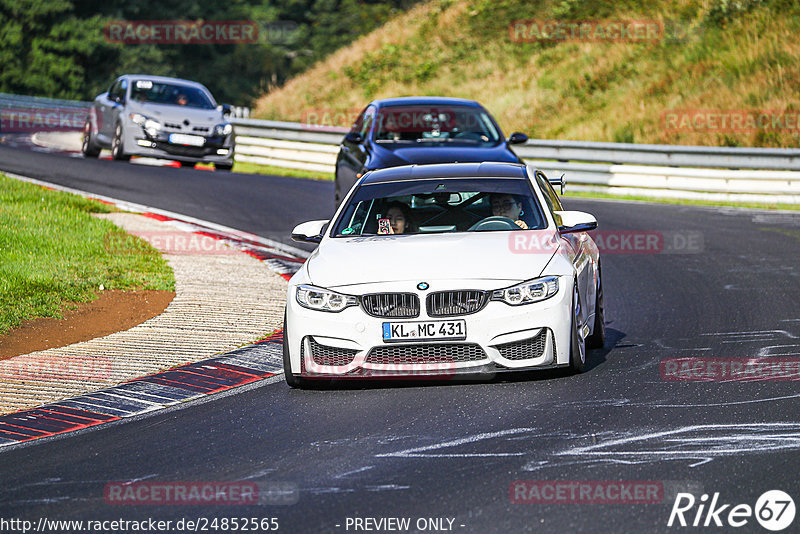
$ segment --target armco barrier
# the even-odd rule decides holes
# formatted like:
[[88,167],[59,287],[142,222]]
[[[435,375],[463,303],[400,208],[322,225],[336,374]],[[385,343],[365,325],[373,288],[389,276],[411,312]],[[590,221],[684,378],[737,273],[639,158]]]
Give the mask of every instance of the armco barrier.
[[[570,190],[587,190],[658,197],[797,204],[800,200],[800,149],[744,148],[607,143],[534,139],[513,148],[527,162],[556,178],[563,173]],[[327,173],[334,173],[338,146],[347,129],[306,124],[232,117],[236,138],[235,161]],[[0,93],[0,133],[14,131],[8,127],[10,117],[17,121],[17,131],[80,129],[83,120],[78,120],[91,103],[14,95]],[[234,115],[249,116],[249,108],[234,108]],[[20,112],[30,121],[19,126]],[[38,123],[29,114],[39,111]]]
[[[773,149],[629,144],[546,140],[531,140],[513,148],[529,164],[556,178],[563,173],[570,190],[598,191],[656,197],[775,203],[800,203],[800,149]],[[334,173],[338,145],[347,129],[286,122],[251,119],[235,119],[236,145],[235,160],[326,173]]]

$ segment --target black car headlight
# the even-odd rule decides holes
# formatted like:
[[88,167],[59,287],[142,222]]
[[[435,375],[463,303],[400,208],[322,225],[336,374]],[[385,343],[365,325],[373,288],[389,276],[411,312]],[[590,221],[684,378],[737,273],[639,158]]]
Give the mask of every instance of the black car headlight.
[[299,304],[306,308],[319,311],[334,312],[339,312],[348,307],[358,305],[358,299],[354,296],[341,294],[327,289],[306,285],[299,285],[296,294],[296,299]]
[[558,292],[559,286],[559,281],[557,276],[546,276],[521,283],[504,289],[496,290],[492,292],[491,300],[497,300],[513,306],[527,304],[545,300],[553,296]]
[[215,126],[213,132],[215,136],[226,136],[232,133],[233,129],[232,124],[228,123],[222,123],[224,124],[219,124]]

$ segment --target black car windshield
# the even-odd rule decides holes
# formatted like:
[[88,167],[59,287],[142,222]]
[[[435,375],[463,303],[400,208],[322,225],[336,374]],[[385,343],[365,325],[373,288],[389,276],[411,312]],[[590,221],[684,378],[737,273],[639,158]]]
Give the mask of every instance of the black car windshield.
[[468,106],[438,105],[415,105],[413,106],[392,106],[381,108],[377,114],[373,138],[377,143],[458,143],[483,145],[496,144],[501,140],[499,132],[489,115],[480,108]]
[[131,99],[141,103],[151,103],[171,105],[204,109],[214,109],[215,105],[201,89],[186,85],[164,83],[145,80],[137,80],[132,83],[131,94]]
[[530,184],[522,179],[473,178],[446,178],[361,185],[347,203],[336,223],[332,235],[338,237],[480,231],[500,231],[547,228],[547,224]]

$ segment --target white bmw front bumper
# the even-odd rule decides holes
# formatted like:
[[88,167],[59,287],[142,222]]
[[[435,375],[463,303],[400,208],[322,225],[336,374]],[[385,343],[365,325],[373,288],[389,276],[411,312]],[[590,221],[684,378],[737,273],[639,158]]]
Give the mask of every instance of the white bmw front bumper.
[[[489,291],[512,285],[498,281],[476,280],[446,282],[432,281],[428,290],[420,291],[412,281],[362,285],[335,289],[342,293],[359,296],[374,293],[414,293],[419,297],[420,309],[418,317],[403,319],[371,316],[362,303],[337,312],[316,311],[301,306],[296,299],[297,285],[289,285],[287,300],[287,324],[284,340],[289,350],[292,372],[303,377],[338,377],[469,374],[561,366],[569,363],[572,281],[562,276],[558,292],[546,300],[529,304],[513,306],[501,301],[489,301],[476,313],[449,317],[433,317],[428,314],[425,298],[433,291],[461,290],[465,289]],[[383,323],[418,323],[424,321],[464,320],[466,328],[465,339],[441,341],[412,340],[388,343],[383,338]]]

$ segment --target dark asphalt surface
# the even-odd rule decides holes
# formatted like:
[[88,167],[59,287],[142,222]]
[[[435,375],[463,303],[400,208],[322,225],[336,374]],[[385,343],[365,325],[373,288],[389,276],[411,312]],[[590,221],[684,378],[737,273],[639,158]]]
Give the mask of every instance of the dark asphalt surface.
[[[281,532],[355,532],[347,518],[375,517],[444,518],[452,518],[454,532],[730,532],[732,527],[667,528],[676,489],[719,494],[720,503],[753,505],[765,490],[782,489],[800,503],[800,426],[798,381],[674,382],[661,379],[659,362],[670,357],[800,357],[800,216],[741,210],[569,199],[565,206],[595,213],[602,230],[700,232],[702,253],[606,254],[603,259],[608,339],[605,349],[590,352],[588,370],[577,377],[558,372],[511,375],[485,381],[376,384],[307,391],[291,390],[281,381],[84,432],[0,451],[0,518],[99,519],[278,517]],[[1,169],[109,196],[159,207],[272,237],[300,221],[328,216],[332,209],[330,183],[92,161],[0,148]],[[284,506],[110,506],[103,501],[105,484],[131,480],[288,482],[299,487],[299,502]],[[657,481],[667,493],[661,504],[514,504],[509,497],[510,484],[516,481]],[[738,532],[766,532],[752,516]],[[800,532],[799,518],[785,532]],[[693,521],[697,506],[685,515]]]

